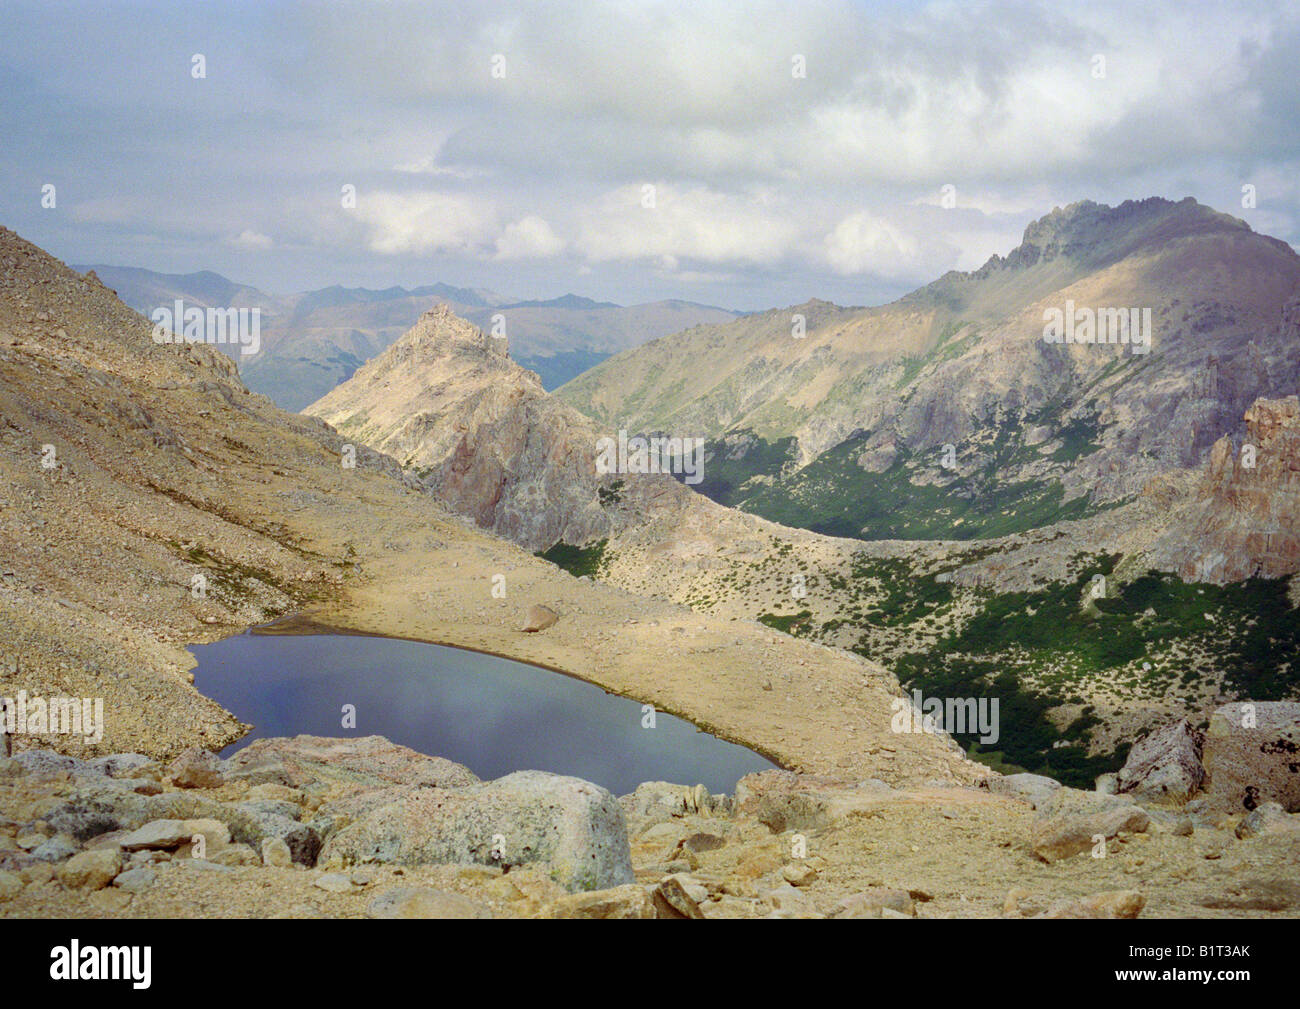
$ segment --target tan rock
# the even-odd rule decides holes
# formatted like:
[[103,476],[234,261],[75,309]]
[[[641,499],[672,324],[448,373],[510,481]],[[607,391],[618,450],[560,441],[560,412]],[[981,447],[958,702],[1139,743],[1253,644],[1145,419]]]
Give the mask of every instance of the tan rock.
[[1043,912],[1033,917],[1039,918],[1087,918],[1130,919],[1137,918],[1145,904],[1145,895],[1135,890],[1105,892],[1077,899],[1065,899],[1054,902]]
[[372,918],[440,918],[450,919],[492,918],[491,910],[487,906],[462,895],[425,887],[400,887],[377,895],[367,904],[366,915]]
[[528,609],[521,631],[532,633],[538,632],[554,625],[558,619],[558,615],[552,608],[539,604],[535,604]]
[[538,917],[597,919],[652,919],[657,917],[656,906],[646,887],[639,884],[627,884],[622,886],[601,890],[567,895],[545,907]]
[[60,866],[57,871],[58,880],[68,889],[81,889],[98,890],[108,886],[123,867],[122,859],[119,851],[108,849],[100,849],[78,853]]
[[206,789],[220,787],[224,781],[220,768],[220,761],[216,754],[200,747],[190,747],[175,759],[167,769],[167,777],[176,787]]

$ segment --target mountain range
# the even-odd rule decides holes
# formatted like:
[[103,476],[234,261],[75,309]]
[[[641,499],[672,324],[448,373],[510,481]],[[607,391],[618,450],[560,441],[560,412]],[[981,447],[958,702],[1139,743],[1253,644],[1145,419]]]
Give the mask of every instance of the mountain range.
[[261,350],[245,358],[233,350],[248,388],[268,396],[282,407],[295,412],[319,398],[403,334],[433,302],[444,303],[486,330],[505,329],[521,364],[537,372],[545,388],[554,388],[612,354],[650,339],[701,323],[736,319],[736,312],[674,299],[623,307],[570,294],[549,300],[519,300],[484,289],[461,288],[439,283],[409,289],[397,286],[381,290],[335,286],[282,297],[207,271],[187,274],[166,274],[138,268],[97,264],[77,269],[91,270],[129,306],[147,317],[158,306],[170,307],[177,299],[199,307],[261,308]]
[[[705,437],[711,449],[709,474],[701,489],[716,500],[791,525],[862,539],[980,539],[1092,515],[1134,498],[1154,479],[1186,473],[1206,463],[1210,448],[1223,436],[1242,437],[1245,411],[1256,398],[1290,395],[1300,383],[1300,346],[1293,321],[1300,288],[1300,258],[1290,246],[1196,202],[1154,198],[1108,207],[1087,201],[1060,208],[1027,226],[1021,245],[970,273],[951,273],[895,302],[878,308],[844,308],[816,301],[665,336],[604,361],[556,391],[556,396],[606,427]],[[1103,322],[1122,310],[1124,319],[1150,317],[1149,349],[1123,343],[1053,343],[1044,338],[1046,322],[1068,311]]]

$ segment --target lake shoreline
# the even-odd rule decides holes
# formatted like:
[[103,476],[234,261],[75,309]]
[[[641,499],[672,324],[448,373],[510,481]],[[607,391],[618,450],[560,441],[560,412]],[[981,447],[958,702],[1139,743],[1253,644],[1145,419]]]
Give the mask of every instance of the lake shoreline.
[[[559,666],[520,658],[507,652],[426,637],[398,635],[360,629],[319,620],[301,611],[280,617],[268,623],[247,628],[246,633],[257,636],[302,636],[332,634],[397,640],[452,648],[516,662],[559,674],[601,689],[607,694],[642,704],[653,704],[657,712],[671,715],[691,724],[700,732],[745,748],[765,758],[784,770],[790,769],[783,763],[779,754],[751,741],[735,737],[702,724],[688,714],[638,696],[611,688],[600,681]],[[247,738],[247,731],[240,739]]]

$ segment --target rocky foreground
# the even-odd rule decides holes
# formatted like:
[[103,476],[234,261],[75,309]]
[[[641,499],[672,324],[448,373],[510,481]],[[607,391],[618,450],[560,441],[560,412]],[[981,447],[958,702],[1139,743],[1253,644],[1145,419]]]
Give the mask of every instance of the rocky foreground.
[[1300,916],[1300,813],[1300,778],[1279,752],[1300,737],[1300,704],[1261,704],[1256,729],[1241,731],[1238,704],[1217,711],[1206,736],[1178,723],[1142,742],[1117,780],[1085,793],[1033,774],[994,777],[980,786],[958,787],[942,782],[902,787],[777,771],[748,775],[730,796],[668,782],[648,782],[621,798],[580,779],[527,770],[483,783],[463,766],[373,737],[260,739],[225,761],[197,747],[165,765],[138,753],[84,760],[32,749],[0,763],[0,914],[7,916],[539,917],[543,918],[1170,917]]

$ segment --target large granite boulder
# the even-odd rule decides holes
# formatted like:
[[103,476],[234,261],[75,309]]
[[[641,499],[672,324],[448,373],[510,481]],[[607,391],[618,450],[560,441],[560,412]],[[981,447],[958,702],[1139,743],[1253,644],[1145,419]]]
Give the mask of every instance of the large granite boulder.
[[372,810],[331,837],[321,855],[326,864],[337,857],[347,864],[363,863],[426,864],[482,864],[503,867],[537,864],[570,892],[614,887],[634,882],[624,814],[616,798],[604,789],[580,779],[537,771],[522,771],[485,783],[455,789],[429,788],[411,790],[392,802]]
[[1277,801],[1289,812],[1300,812],[1300,702],[1237,702],[1220,707],[1213,713],[1205,738],[1203,760],[1207,775],[1206,796],[1214,808],[1235,812],[1250,811],[1267,801]]
[[782,770],[770,770],[746,775],[737,783],[734,801],[736,812],[759,820],[776,833],[792,830],[821,830],[851,815],[879,805],[893,790],[885,783],[874,779],[852,782]]
[[1157,802],[1186,802],[1199,790],[1206,775],[1202,763],[1203,736],[1184,719],[1153,731],[1133,747],[1124,766],[1118,773],[1118,791],[1122,794],[1131,793],[1135,798]]

